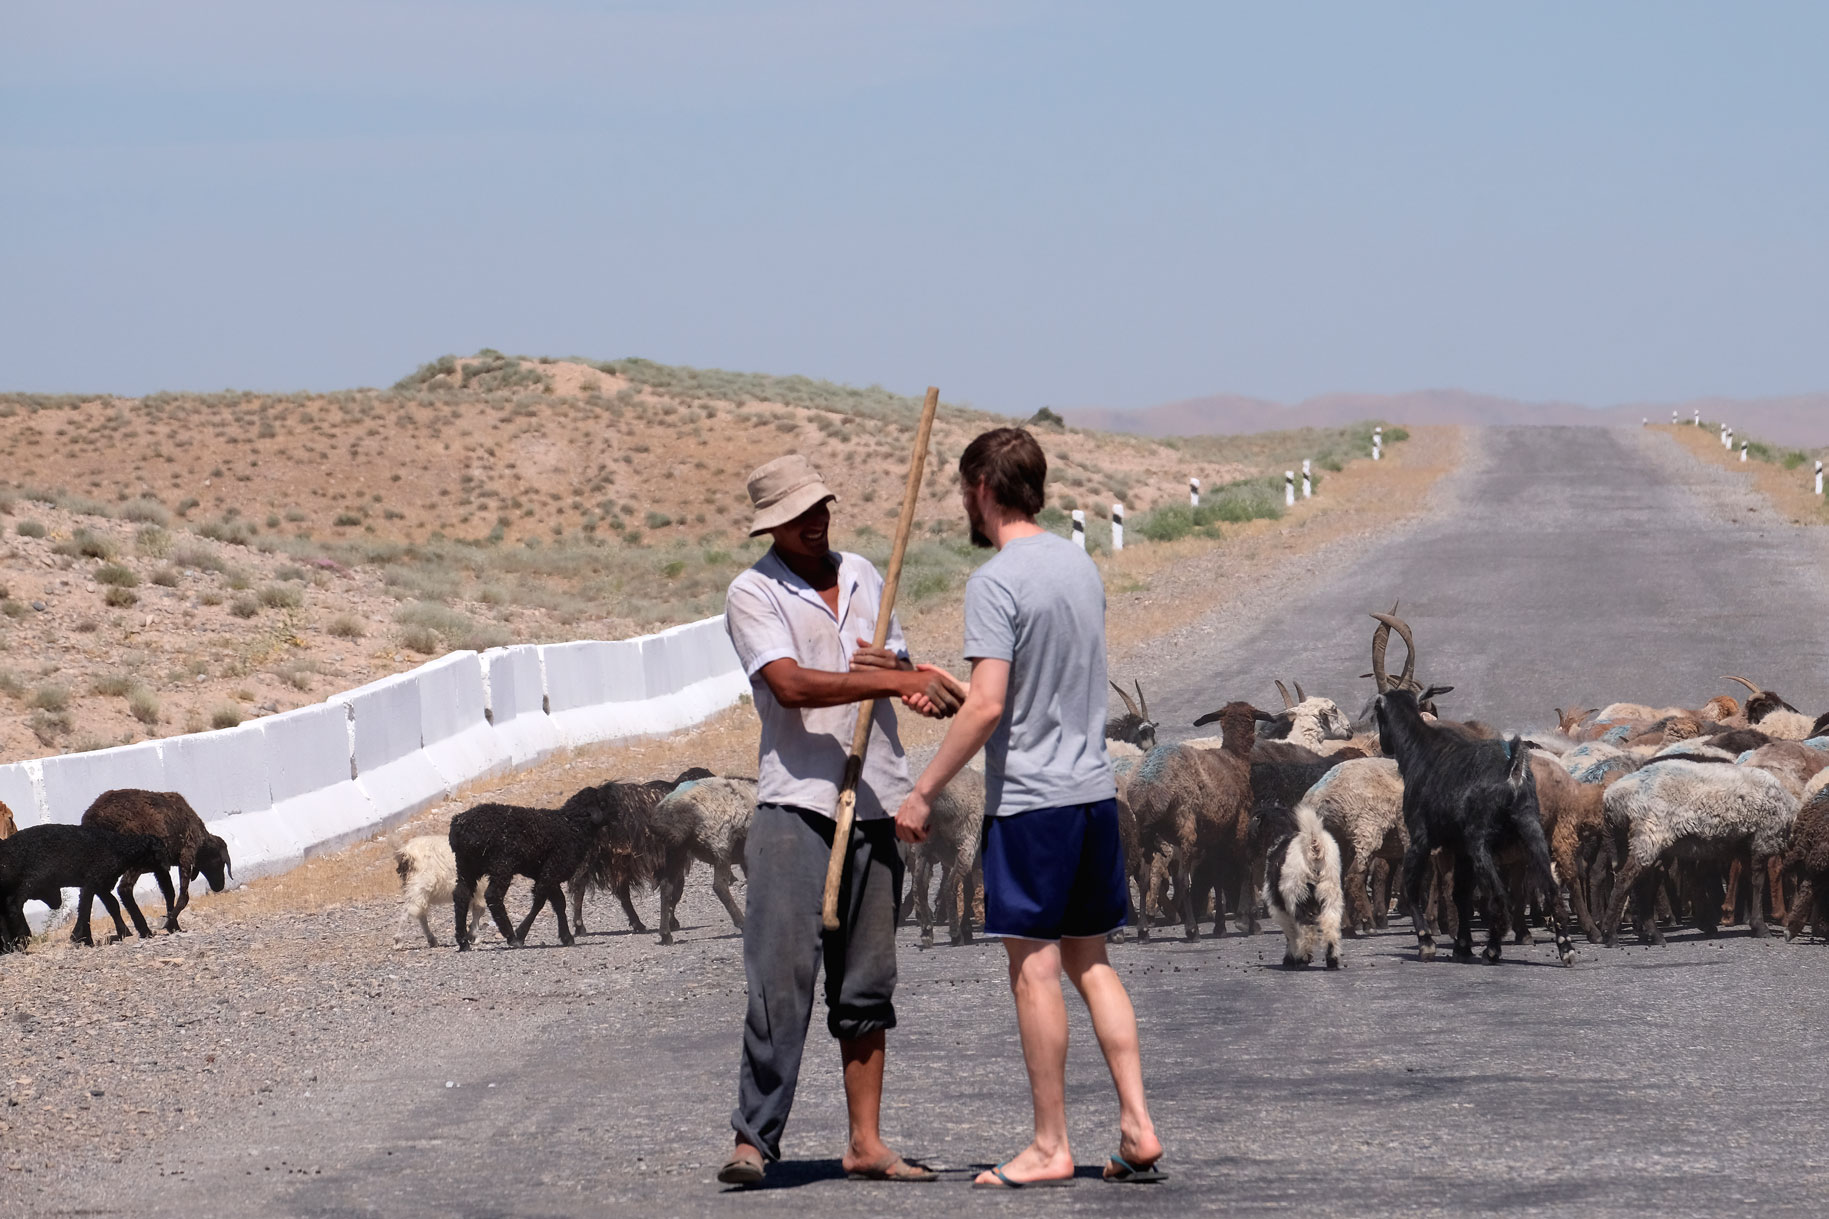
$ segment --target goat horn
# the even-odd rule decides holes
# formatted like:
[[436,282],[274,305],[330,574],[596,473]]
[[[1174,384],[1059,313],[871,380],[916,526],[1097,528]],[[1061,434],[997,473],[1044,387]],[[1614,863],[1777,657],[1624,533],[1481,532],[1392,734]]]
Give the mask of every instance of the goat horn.
[[1151,722],[1146,699],[1141,689],[1140,680],[1133,678],[1140,709],[1140,718],[1146,722]]
[[1722,677],[1721,680],[1727,680],[1737,682],[1741,684],[1754,694],[1758,694],[1762,692],[1760,688],[1743,677],[1728,675]]
[[1299,682],[1295,682],[1294,686],[1298,703],[1307,701],[1306,696]]
[[1376,628],[1372,643],[1372,676],[1378,690],[1381,694],[1388,691],[1390,684],[1385,667],[1385,659],[1391,628],[1381,620],[1381,625]]
[[1291,699],[1288,691],[1280,680],[1276,680],[1274,684],[1278,690],[1283,702],[1284,708],[1287,709],[1294,705]]
[[1129,694],[1114,682],[1108,682],[1119,696],[1125,706],[1128,713],[1141,719],[1142,717],[1137,706],[1132,700]]
[[[1399,686],[1407,686],[1413,684],[1416,661],[1416,649],[1411,629],[1404,621],[1393,614],[1372,614],[1374,618],[1381,623],[1381,627],[1385,632],[1385,640],[1388,646],[1388,631],[1394,629],[1406,645],[1406,658],[1403,672],[1395,684]],[[1377,648],[1375,643],[1375,652],[1381,661],[1383,649]]]

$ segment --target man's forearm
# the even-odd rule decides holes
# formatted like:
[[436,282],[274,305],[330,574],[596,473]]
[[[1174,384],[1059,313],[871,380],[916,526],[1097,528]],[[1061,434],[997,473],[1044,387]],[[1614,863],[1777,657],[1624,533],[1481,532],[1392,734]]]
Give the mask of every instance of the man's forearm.
[[974,702],[968,697],[950,725],[934,757],[917,781],[915,791],[930,802],[988,742],[1002,716],[1002,707]]
[[798,668],[791,673],[778,679],[765,671],[764,676],[777,700],[783,707],[797,709],[827,708],[881,698],[898,698],[916,688],[908,670],[864,669],[844,673]]

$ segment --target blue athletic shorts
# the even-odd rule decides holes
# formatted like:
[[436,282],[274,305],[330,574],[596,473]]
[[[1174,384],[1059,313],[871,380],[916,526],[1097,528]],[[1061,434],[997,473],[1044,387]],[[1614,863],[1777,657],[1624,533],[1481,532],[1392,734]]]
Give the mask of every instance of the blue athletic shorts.
[[983,860],[986,935],[1047,941],[1106,935],[1127,923],[1128,887],[1115,798],[1092,803],[1040,809],[985,820]]

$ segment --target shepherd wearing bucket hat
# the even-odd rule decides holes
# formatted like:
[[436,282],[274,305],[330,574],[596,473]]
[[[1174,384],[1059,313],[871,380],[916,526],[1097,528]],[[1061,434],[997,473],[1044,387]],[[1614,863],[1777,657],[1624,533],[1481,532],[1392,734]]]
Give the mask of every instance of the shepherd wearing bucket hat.
[[760,466],[747,480],[754,516],[750,536],[772,535],[771,549],[732,582],[727,595],[726,627],[749,679],[761,724],[757,808],[746,844],[747,887],[743,950],[748,989],[733,1154],[717,1175],[721,1183],[747,1185],[762,1181],[767,1161],[780,1159],[780,1141],[792,1105],[821,965],[828,1030],[839,1042],[850,1127],[842,1164],[853,1179],[931,1182],[933,1172],[903,1159],[882,1141],[878,1124],[887,1030],[894,1027],[895,924],[904,876],[891,817],[911,788],[893,709],[879,701],[856,797],[856,815],[837,932],[821,931],[822,893],[835,830],[834,815],[860,701],[898,698],[922,715],[950,716],[964,699],[961,686],[941,670],[911,664],[899,624],[892,618],[885,648],[872,647],[883,579],[868,559],[829,548],[832,493],[806,458],[793,453]]

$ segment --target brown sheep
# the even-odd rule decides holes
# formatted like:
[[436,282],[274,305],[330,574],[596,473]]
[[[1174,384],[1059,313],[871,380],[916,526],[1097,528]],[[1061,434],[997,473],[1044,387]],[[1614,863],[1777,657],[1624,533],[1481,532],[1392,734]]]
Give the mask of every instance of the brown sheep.
[[1807,923],[1813,923],[1817,937],[1829,938],[1829,795],[1820,789],[1801,809],[1793,826],[1791,843],[1785,858],[1785,872],[1798,886],[1785,922],[1787,939],[1794,939],[1803,934]]
[[[83,814],[81,824],[125,834],[145,834],[158,837],[164,845],[163,864],[153,874],[167,905],[165,930],[171,934],[182,930],[177,917],[188,905],[190,883],[201,873],[213,891],[222,892],[232,871],[227,845],[221,837],[210,834],[199,816],[181,793],[116,788],[100,795]],[[131,892],[141,873],[130,869],[123,874],[116,892],[142,937],[150,934]],[[175,900],[169,869],[179,870],[179,890]]]
[[18,829],[11,809],[6,805],[4,801],[0,801],[0,840],[11,836]]
[[[1168,848],[1186,939],[1197,939],[1200,902],[1195,885],[1195,874],[1233,877],[1242,863],[1236,856],[1237,844],[1252,807],[1251,756],[1257,723],[1275,718],[1245,703],[1235,702],[1195,722],[1196,727],[1219,719],[1223,730],[1223,746],[1217,750],[1180,745],[1159,746],[1140,760],[1129,781],[1127,794],[1144,852],[1161,842]],[[1223,899],[1216,910],[1215,935],[1226,934]],[[1147,920],[1139,921],[1140,939],[1147,931]]]

